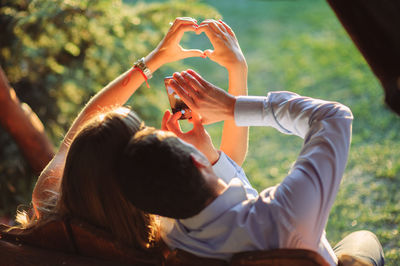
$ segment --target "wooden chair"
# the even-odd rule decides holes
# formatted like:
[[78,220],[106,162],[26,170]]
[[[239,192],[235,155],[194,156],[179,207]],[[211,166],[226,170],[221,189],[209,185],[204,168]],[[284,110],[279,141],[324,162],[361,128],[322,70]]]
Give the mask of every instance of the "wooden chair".
[[166,260],[166,266],[182,266],[187,265],[198,266],[202,265],[219,266],[279,266],[295,265],[298,266],[328,266],[329,264],[317,253],[311,250],[297,249],[281,249],[266,251],[253,251],[237,253],[232,258],[230,262],[218,259],[203,258],[179,249],[171,252]]
[[302,249],[276,249],[278,250],[266,251],[257,251],[243,252],[235,254],[232,259],[230,265],[235,266],[242,266],[246,265],[253,266],[284,266],[288,265],[305,266],[327,266],[329,265],[321,255],[314,251]]
[[97,259],[90,258],[67,253],[65,252],[60,252],[52,250],[38,248],[36,247],[24,244],[15,244],[4,240],[0,240],[0,257],[1,265],[14,266],[34,266],[41,265],[45,266],[60,265],[75,265],[77,266],[90,265],[109,266],[116,265],[114,262],[104,261]]
[[309,250],[289,249],[281,249],[269,251],[257,251],[243,252],[235,254],[230,262],[218,259],[203,258],[179,249],[169,252],[164,259],[161,251],[147,252],[142,252],[117,242],[109,233],[81,221],[53,218],[40,227],[25,230],[17,229],[12,229],[0,224],[0,257],[1,265],[88,265],[154,265],[177,266],[189,265],[198,266],[202,265],[213,266],[275,265],[324,266],[329,264],[317,253]]
[[6,226],[0,224],[0,260],[2,265],[66,265],[91,265],[164,265],[164,259],[161,252],[149,252],[139,251],[118,242],[108,233],[81,221],[54,218],[48,221],[40,227],[24,230],[20,229],[10,229]]

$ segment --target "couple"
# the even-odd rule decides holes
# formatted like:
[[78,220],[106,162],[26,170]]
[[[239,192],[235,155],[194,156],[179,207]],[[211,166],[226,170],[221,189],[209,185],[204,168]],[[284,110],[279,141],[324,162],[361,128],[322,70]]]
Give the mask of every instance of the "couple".
[[[229,259],[236,252],[254,250],[267,250],[281,248],[297,248],[314,250],[333,266],[338,263],[337,256],[344,253],[357,256],[367,262],[379,265],[383,263],[382,249],[374,234],[364,231],[351,234],[332,249],[325,236],[324,229],[345,168],[350,143],[352,115],[349,109],[341,104],[304,97],[288,92],[270,92],[267,97],[239,96],[247,94],[247,65],[233,31],[223,21],[207,20],[198,25],[192,18],[177,18],[161,43],[132,70],[127,71],[95,95],[79,114],[62,142],[58,152],[39,177],[32,197],[33,215],[21,214],[20,220],[28,218],[23,227],[39,227],[50,217],[55,215],[76,217],[111,232],[117,240],[141,250],[156,249],[163,240],[170,249],[179,248],[202,257]],[[146,127],[134,112],[122,106],[143,82],[163,64],[193,56],[207,57],[225,67],[229,74],[229,93],[210,84],[192,70],[176,73],[170,85],[193,111],[193,129],[185,133],[180,130],[178,122],[181,113],[172,114],[168,111],[164,114],[161,131]],[[259,194],[250,184],[241,168],[247,148],[248,126],[272,126],[283,133],[296,135],[305,139],[299,156],[287,177],[279,185],[266,189]],[[206,34],[214,47],[214,51],[184,50],[178,43],[187,30]],[[203,125],[224,120],[224,125],[220,150],[216,150]]]

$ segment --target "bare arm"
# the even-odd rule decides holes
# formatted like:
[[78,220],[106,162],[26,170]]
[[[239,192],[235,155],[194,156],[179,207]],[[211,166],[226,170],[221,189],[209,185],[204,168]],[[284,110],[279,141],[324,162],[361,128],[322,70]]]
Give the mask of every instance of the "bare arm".
[[[227,69],[229,74],[229,85],[228,92],[232,95],[236,96],[243,95],[247,95],[247,64],[236,37],[233,31],[227,24],[222,21],[208,20],[202,22],[196,32],[199,33],[204,32],[210,40],[215,50],[208,50],[204,52],[209,58]],[[248,147],[248,127],[238,127],[233,120],[225,120],[224,123],[220,149],[226,153],[230,157],[239,165],[242,165],[245,159]],[[199,114],[204,113],[200,110],[198,110]]]
[[[249,127],[239,127],[236,125],[234,120],[225,120],[224,123],[220,149],[224,151],[228,155],[240,166],[242,165],[245,159],[247,153],[248,145],[248,137]],[[247,95],[247,65],[246,68],[233,70],[229,71],[229,87],[228,92],[234,96]]]
[[[69,145],[75,136],[86,122],[102,111],[108,108],[116,108],[122,106],[138,88],[144,81],[143,76],[137,71],[133,71],[132,73],[128,70],[105,87],[92,98],[86,105],[77,117],[70,128],[60,146],[59,150],[50,163],[48,164],[39,177],[33,192],[32,199],[33,205],[38,216],[43,201],[51,195],[51,191],[58,191],[60,182],[65,164],[65,160]],[[160,43],[155,50],[145,57],[145,62],[149,69],[154,72],[164,64],[189,57],[201,56],[204,54],[199,50],[184,50],[179,43],[185,31],[194,31],[197,27],[196,21],[190,18],[177,18],[165,37]],[[131,74],[130,78],[126,77]]]

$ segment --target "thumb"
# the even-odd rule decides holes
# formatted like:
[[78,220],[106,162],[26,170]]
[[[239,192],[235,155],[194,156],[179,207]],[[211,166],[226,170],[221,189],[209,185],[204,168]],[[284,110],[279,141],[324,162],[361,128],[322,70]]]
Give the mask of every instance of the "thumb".
[[193,125],[193,128],[196,129],[200,127],[200,128],[202,127],[202,123],[200,115],[192,110],[192,119],[191,117],[190,121]]
[[176,112],[175,114],[171,115],[170,116],[167,122],[166,121],[166,126],[168,130],[169,131],[173,132],[176,136],[181,138],[183,134],[183,133],[179,124],[178,119],[181,117],[182,113],[180,112]]
[[168,131],[167,125],[167,121],[170,119],[171,113],[169,110],[166,110],[162,119],[161,129],[165,131]]
[[204,57],[203,51],[196,49],[186,49],[182,48],[183,56],[183,58],[196,57]]

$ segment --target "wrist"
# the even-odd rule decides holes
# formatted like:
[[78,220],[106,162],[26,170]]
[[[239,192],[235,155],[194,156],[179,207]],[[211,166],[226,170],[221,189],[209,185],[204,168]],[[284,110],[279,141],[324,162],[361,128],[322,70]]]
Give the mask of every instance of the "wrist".
[[144,60],[146,65],[150,70],[153,74],[159,67],[161,67],[164,63],[158,51],[156,50],[154,50],[144,58],[146,59]]
[[247,65],[242,65],[237,67],[229,69],[228,71],[229,81],[229,85],[228,92],[233,95],[236,96],[242,95],[246,95],[248,94],[247,81]]
[[241,58],[237,58],[237,60],[233,60],[235,61],[231,63],[226,67],[228,71],[229,72],[246,72],[247,74],[247,70],[248,68],[247,63],[244,57],[239,57]]
[[248,69],[248,67],[246,61],[242,61],[244,62],[235,62],[235,63],[228,66],[227,68],[229,75],[234,74],[245,75],[243,74],[247,75]]
[[224,119],[222,120],[234,120],[234,114],[235,106],[237,98],[238,97],[234,96],[231,95],[226,102],[224,110]]

